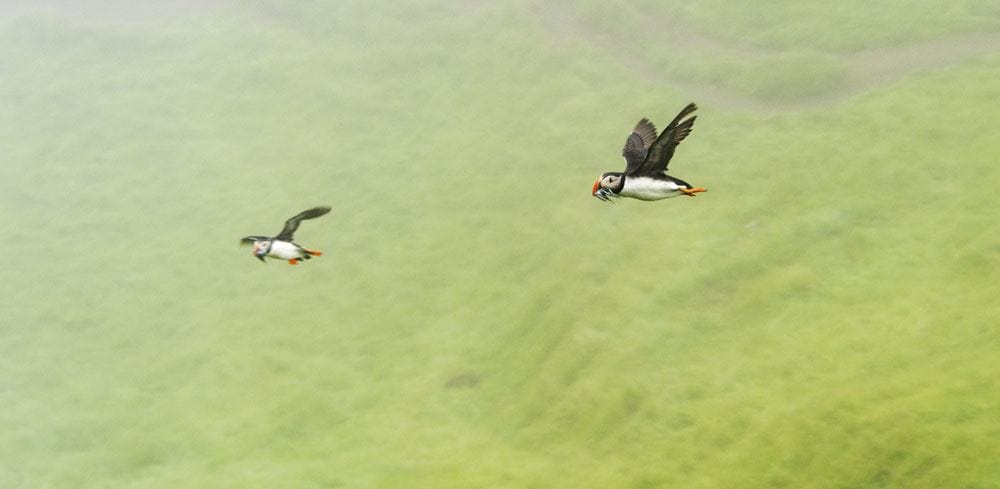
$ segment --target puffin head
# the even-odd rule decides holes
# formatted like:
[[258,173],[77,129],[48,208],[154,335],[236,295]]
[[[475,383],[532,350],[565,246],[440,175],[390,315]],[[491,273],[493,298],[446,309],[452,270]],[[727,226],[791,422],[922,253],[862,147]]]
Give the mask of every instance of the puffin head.
[[270,249],[271,243],[270,241],[265,240],[263,241],[256,241],[254,244],[254,248],[253,255],[257,257],[260,261],[265,262],[264,258]]
[[621,191],[623,184],[622,173],[612,172],[602,174],[600,178],[595,182],[592,188],[592,195],[601,200],[608,202],[614,202],[610,199],[616,196]]
[[253,244],[253,250],[252,254],[263,262],[265,262],[264,258],[270,250],[271,242],[269,238],[258,236],[248,236],[241,239],[241,245],[246,245]]

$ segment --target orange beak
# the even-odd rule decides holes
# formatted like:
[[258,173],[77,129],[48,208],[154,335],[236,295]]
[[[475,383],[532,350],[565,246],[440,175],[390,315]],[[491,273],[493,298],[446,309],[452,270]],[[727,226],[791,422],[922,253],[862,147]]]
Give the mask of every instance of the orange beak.
[[595,183],[592,189],[592,195],[600,200],[611,203],[613,203],[612,197],[615,195],[607,189],[600,188],[600,180],[595,182]]

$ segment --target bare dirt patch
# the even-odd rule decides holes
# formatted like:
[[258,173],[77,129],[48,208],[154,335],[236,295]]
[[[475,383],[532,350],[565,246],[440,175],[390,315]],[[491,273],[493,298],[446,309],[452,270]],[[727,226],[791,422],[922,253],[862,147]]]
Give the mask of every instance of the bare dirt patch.
[[1000,34],[972,34],[892,48],[879,48],[857,53],[847,57],[849,64],[849,78],[851,85],[857,88],[868,88],[892,82],[901,77],[912,73],[949,66],[977,56],[1000,53]]
[[445,384],[445,388],[450,389],[470,388],[474,388],[478,386],[481,380],[480,376],[477,374],[469,372],[465,372],[451,377]]

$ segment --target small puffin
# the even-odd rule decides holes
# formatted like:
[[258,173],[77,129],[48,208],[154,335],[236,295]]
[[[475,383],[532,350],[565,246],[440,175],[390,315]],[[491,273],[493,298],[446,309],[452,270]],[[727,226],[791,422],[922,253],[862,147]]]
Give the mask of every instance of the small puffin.
[[325,215],[331,211],[331,207],[325,206],[306,210],[287,220],[282,231],[275,237],[255,236],[242,237],[241,244],[254,244],[253,255],[265,263],[265,256],[286,260],[292,265],[296,265],[301,260],[306,260],[314,256],[320,256],[322,252],[305,248],[293,242],[293,235],[302,220],[311,219]]
[[708,189],[693,186],[684,181],[666,174],[667,166],[677,145],[691,132],[696,116],[686,118],[698,108],[694,103],[689,103],[658,136],[655,126],[646,118],[641,119],[626,140],[622,153],[627,163],[625,172],[606,172],[593,185],[592,196],[611,203],[611,197],[628,197],[642,200],[651,201],[684,195],[693,196]]

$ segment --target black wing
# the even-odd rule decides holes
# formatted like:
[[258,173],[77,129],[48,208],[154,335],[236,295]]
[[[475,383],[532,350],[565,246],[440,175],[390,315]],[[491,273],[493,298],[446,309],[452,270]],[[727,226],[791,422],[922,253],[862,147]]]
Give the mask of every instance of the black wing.
[[659,173],[665,171],[677,145],[689,135],[692,129],[696,116],[684,119],[698,108],[694,103],[690,103],[678,114],[656,139],[650,147],[644,160],[635,170],[625,172],[630,175],[638,173]]
[[625,173],[629,173],[639,168],[645,159],[649,148],[657,138],[657,131],[654,125],[647,119],[643,117],[637,124],[627,139],[623,148],[622,152],[627,164]]
[[248,236],[241,239],[240,244],[245,245],[253,244],[258,241],[262,241],[270,239],[268,237],[258,236]]
[[276,239],[284,241],[291,241],[293,238],[293,234],[299,226],[300,221],[319,217],[330,212],[331,208],[332,207],[325,206],[313,208],[305,211],[287,220],[283,229],[275,238]]

